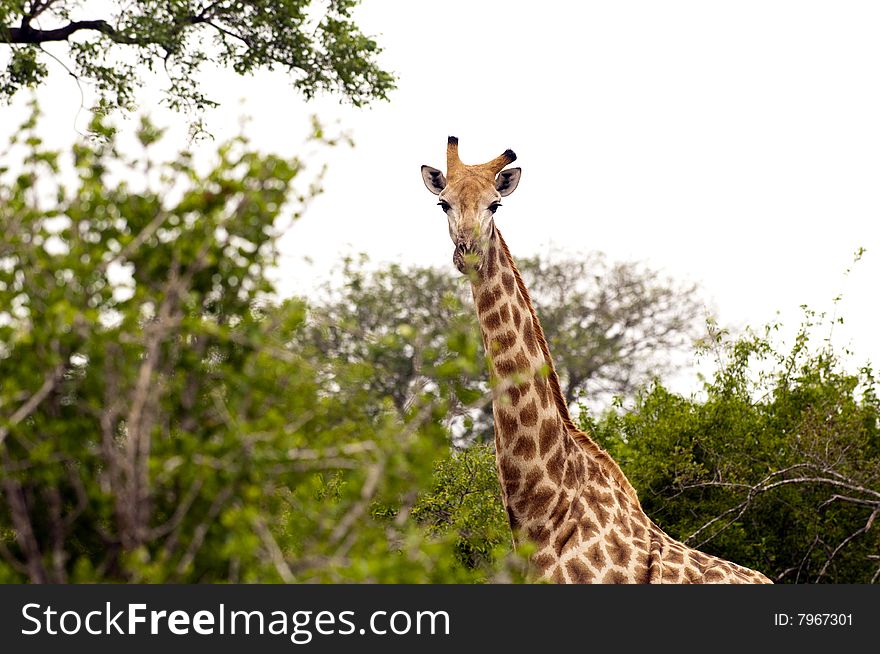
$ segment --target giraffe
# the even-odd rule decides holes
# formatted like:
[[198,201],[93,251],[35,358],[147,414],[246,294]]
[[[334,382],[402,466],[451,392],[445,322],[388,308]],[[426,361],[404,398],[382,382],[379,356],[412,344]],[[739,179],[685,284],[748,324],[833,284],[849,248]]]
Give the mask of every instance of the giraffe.
[[421,166],[422,179],[448,217],[449,234],[454,244],[453,263],[459,271],[469,276],[493,386],[496,462],[502,497],[516,545],[528,539],[536,546],[529,563],[535,577],[558,583],[773,583],[761,573],[695,550],[667,535],[645,515],[634,489],[615,461],[573,422],[562,394],[547,342],[527,290],[493,217],[502,199],[515,191],[521,176],[521,168],[505,168],[517,159],[512,149],[481,165],[464,165],[458,155],[458,138],[448,137],[446,174],[431,166]]

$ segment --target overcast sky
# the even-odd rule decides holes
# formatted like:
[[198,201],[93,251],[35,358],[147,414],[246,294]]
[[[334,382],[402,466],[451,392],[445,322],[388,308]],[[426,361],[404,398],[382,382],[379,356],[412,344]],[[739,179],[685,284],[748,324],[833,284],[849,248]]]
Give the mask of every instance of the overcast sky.
[[[833,296],[845,294],[838,312],[847,319],[834,338],[853,347],[857,362],[880,359],[877,331],[880,257],[880,4],[873,2],[707,2],[564,2],[365,0],[357,15],[360,26],[385,48],[381,62],[400,77],[391,101],[361,111],[324,99],[307,106],[276,73],[243,79],[221,70],[205,74],[206,89],[224,105],[209,115],[209,126],[219,140],[236,133],[243,112],[254,118],[247,130],[259,147],[285,154],[301,153],[309,113],[317,112],[326,123],[336,119],[353,134],[357,147],[330,152],[324,193],[284,240],[283,292],[312,287],[347,253],[366,251],[373,260],[442,265],[455,275],[445,219],[419,178],[420,164],[445,167],[445,137],[456,134],[465,163],[481,163],[512,147],[524,178],[495,218],[516,258],[560,247],[570,251],[602,250],[613,260],[638,259],[672,276],[697,282],[723,322],[739,327],[771,321],[779,310],[786,325],[797,325],[801,303],[831,312]],[[41,93],[45,132],[54,145],[67,144],[86,123],[76,86],[60,69]],[[0,113],[0,142],[4,142],[23,112],[24,97]],[[146,92],[141,106],[163,124],[181,120],[154,106],[157,95]],[[843,274],[860,245],[869,251],[848,277]],[[185,129],[173,131],[183,145]]]

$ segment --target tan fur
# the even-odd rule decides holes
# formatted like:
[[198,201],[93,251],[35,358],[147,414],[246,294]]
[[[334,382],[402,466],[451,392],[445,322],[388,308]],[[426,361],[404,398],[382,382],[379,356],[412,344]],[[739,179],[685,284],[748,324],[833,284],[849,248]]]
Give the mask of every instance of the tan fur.
[[569,410],[561,390],[558,374],[553,364],[548,345],[544,333],[534,309],[530,296],[512,257],[505,241],[498,231],[498,237],[501,248],[511,267],[519,290],[523,294],[534,322],[536,335],[542,351],[547,362],[550,366],[550,372],[548,378],[553,394],[555,403],[565,426],[574,438],[575,442],[596,458],[612,477],[631,498],[637,501],[637,493],[616,462],[598,445],[585,433],[577,428],[571,418]]

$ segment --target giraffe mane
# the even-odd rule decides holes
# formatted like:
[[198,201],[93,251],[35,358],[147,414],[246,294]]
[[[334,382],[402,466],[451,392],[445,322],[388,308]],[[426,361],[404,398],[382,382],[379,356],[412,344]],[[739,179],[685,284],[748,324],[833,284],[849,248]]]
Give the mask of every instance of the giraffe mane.
[[546,361],[550,367],[548,382],[558,411],[565,427],[576,443],[594,457],[602,465],[605,470],[633,500],[638,501],[637,492],[614,459],[583,431],[577,428],[572,419],[566,402],[562,394],[558,375],[553,362],[542,326],[535,311],[531,298],[505,241],[499,230],[496,230],[501,248],[509,263],[513,272],[517,286],[527,304],[533,323],[536,338]]

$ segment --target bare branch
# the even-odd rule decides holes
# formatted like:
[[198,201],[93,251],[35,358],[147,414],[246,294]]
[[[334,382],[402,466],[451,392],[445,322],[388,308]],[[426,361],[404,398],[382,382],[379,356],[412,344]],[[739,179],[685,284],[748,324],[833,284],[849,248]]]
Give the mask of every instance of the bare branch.
[[233,488],[227,485],[217,496],[210,506],[204,520],[198,525],[188,548],[179,562],[175,572],[179,575],[183,575],[186,570],[192,563],[198,551],[202,545],[210,527],[225,504],[231,496]]
[[49,581],[48,574],[43,563],[41,550],[32,526],[24,491],[19,483],[6,475],[2,480],[3,487],[10,510],[17,540],[25,557],[25,564],[30,583],[45,583]]
[[53,390],[62,377],[65,367],[63,363],[55,367],[51,372],[47,374],[44,382],[40,388],[23,404],[14,412],[5,425],[0,426],[0,445],[2,445],[6,437],[11,429],[31,415]]
[[204,483],[203,478],[198,478],[193,483],[183,500],[180,501],[174,513],[168,521],[161,525],[149,531],[147,537],[152,540],[163,537],[176,529],[188,512],[198,495]]
[[254,517],[252,523],[267,550],[276,570],[285,583],[295,583],[295,578],[285,559],[284,555],[264,521],[258,517]]
[[[384,470],[384,461],[380,461],[370,467],[361,490],[361,497],[339,522],[330,537],[330,545],[336,545],[342,541],[357,521],[364,515],[369,504],[378,489],[380,479]],[[343,546],[343,550],[348,549]]]
[[850,542],[856,538],[868,532],[871,528],[878,514],[880,514],[880,506],[870,514],[870,515],[865,525],[848,536],[842,541],[838,545],[828,557],[816,578],[816,582],[820,581],[827,571],[837,554]]
[[[684,542],[689,543],[708,528],[730,515],[736,513],[734,517],[695,547],[700,547],[713,539],[738,520],[745,512],[757,496],[779,487],[795,484],[819,484],[840,488],[878,498],[873,500],[836,494],[822,506],[834,500],[851,502],[857,504],[880,508],[880,492],[848,480],[824,467],[820,467],[809,463],[800,463],[769,474],[762,480],[753,486],[717,481],[705,482],[684,486],[683,489],[706,487],[739,487],[747,490],[747,496],[743,501],[723,512],[706,523],[686,538]],[[800,476],[789,478],[777,479],[797,469],[818,470],[819,476]]]
[[344,455],[350,456],[367,452],[374,452],[378,449],[373,441],[362,441],[346,444],[341,446],[325,448],[321,450],[301,448],[292,448],[288,450],[287,455],[288,459],[293,460],[315,460]]

